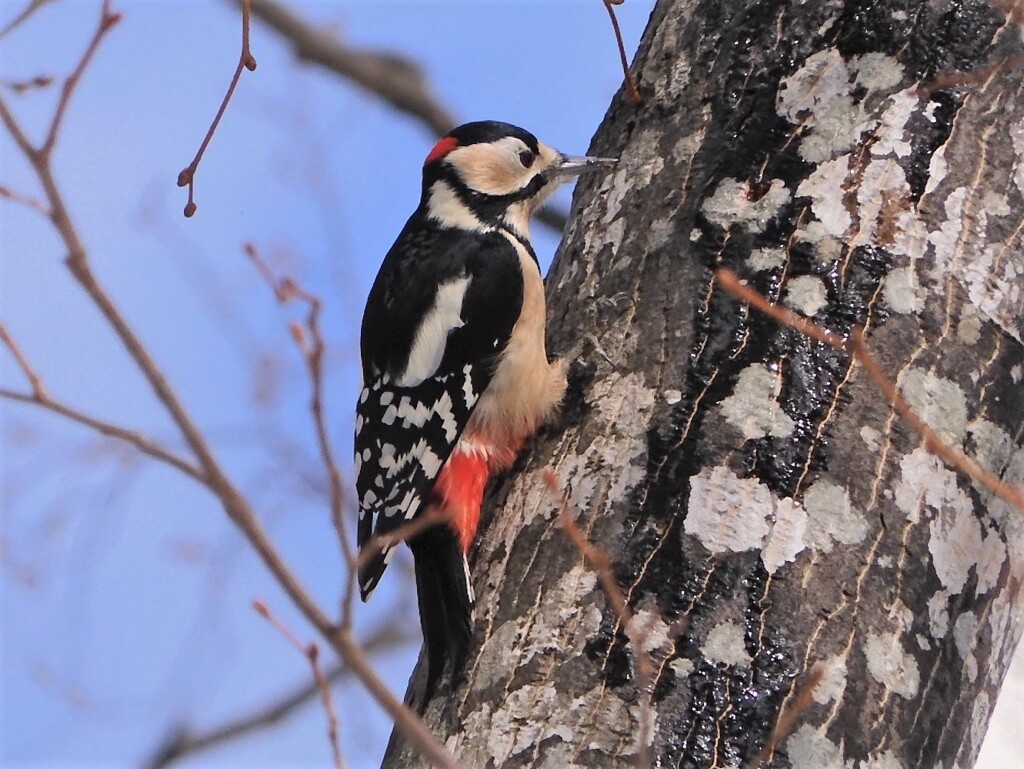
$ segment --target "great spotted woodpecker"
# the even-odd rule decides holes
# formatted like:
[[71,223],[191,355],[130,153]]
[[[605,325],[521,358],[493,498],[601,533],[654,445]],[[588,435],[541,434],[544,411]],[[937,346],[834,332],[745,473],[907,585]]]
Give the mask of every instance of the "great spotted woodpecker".
[[[509,468],[522,444],[558,406],[567,387],[562,362],[549,363],[545,348],[545,299],[541,273],[529,236],[530,214],[568,177],[616,162],[605,158],[569,157],[538,141],[531,133],[510,124],[488,121],[463,124],[438,141],[424,160],[421,201],[385,258],[367,299],[361,330],[362,387],[356,408],[355,461],[359,509],[358,542],[363,549],[375,534],[385,535],[434,506],[445,520],[408,540],[414,555],[420,617],[427,657],[426,704],[448,660],[453,674],[461,665],[471,637],[473,595],[466,556],[476,533],[485,486],[491,474]],[[362,600],[368,599],[393,555],[392,545],[367,554],[358,576]]]

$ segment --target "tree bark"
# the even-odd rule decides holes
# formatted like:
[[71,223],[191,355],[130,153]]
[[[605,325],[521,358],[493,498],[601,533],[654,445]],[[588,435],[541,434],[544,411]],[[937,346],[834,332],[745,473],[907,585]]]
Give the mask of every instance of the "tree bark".
[[[1019,637],[1024,540],[1021,514],[931,456],[852,357],[781,327],[737,303],[712,281],[715,268],[728,265],[766,295],[842,335],[865,325],[869,346],[914,408],[943,438],[1010,482],[1023,481],[1024,141],[1020,29],[984,2],[664,0],[656,6],[634,65],[646,102],[638,108],[619,94],[594,141],[593,154],[622,157],[606,179],[580,183],[569,228],[549,280],[551,347],[572,361],[569,395],[560,423],[541,434],[511,476],[489,497],[491,511],[472,564],[478,598],[475,647],[455,695],[432,704],[427,721],[466,767],[620,767],[637,759],[645,693],[637,683],[637,643],[653,657],[651,754],[657,767],[743,767],[758,754],[811,666],[824,665],[813,699],[768,764],[793,769],[971,767],[1006,668]],[[635,617],[623,628],[579,551],[559,528],[557,503],[538,476],[545,467],[556,472],[587,536],[608,553]],[[395,740],[383,766],[419,767],[426,762]]]

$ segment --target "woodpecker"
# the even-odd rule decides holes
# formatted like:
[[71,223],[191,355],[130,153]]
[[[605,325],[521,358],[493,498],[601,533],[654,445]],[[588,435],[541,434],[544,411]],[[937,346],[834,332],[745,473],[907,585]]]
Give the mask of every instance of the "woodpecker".
[[[385,535],[433,507],[442,521],[409,539],[414,558],[420,618],[427,658],[427,681],[423,701],[425,707],[447,662],[454,677],[469,647],[474,599],[466,556],[476,534],[484,491],[490,475],[510,467],[523,443],[558,408],[566,387],[563,363],[549,362],[545,347],[545,303],[543,281],[529,233],[530,215],[565,179],[615,163],[614,159],[565,156],[522,129],[503,122],[483,121],[461,125],[436,142],[424,161],[421,201],[384,259],[366,302],[361,329],[362,383],[356,409],[354,449],[359,514],[358,543],[362,551],[375,535]],[[393,543],[365,552],[358,577],[362,600],[368,600],[393,554]]]

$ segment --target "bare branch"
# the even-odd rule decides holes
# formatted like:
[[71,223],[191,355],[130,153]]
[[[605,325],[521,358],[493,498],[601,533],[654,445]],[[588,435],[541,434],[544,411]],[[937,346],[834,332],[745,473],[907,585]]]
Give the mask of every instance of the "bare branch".
[[236,68],[220,106],[192,162],[180,172],[177,181],[178,187],[188,187],[188,200],[183,212],[185,217],[192,217],[197,209],[194,199],[194,178],[204,154],[225,112],[240,79],[243,68],[254,71],[258,65],[249,48],[249,33],[250,5],[249,0],[241,0],[242,20],[242,36],[241,51]]
[[825,666],[819,663],[812,667],[803,683],[801,683],[795,701],[781,711],[771,736],[765,745],[752,762],[748,765],[747,769],[759,769],[764,763],[770,759],[775,750],[790,733],[800,718],[812,704],[812,697],[814,689],[823,678],[825,671]]
[[972,478],[1004,501],[1024,512],[1024,490],[1005,483],[993,473],[985,469],[961,452],[945,443],[912,409],[894,384],[884,373],[865,343],[863,329],[857,327],[848,339],[821,327],[786,308],[771,303],[758,292],[741,281],[733,271],[721,267],[716,274],[716,279],[723,288],[738,299],[767,315],[777,322],[790,327],[804,335],[852,355],[862,366],[899,414],[921,437],[926,448],[950,466]]
[[23,24],[38,10],[53,0],[29,0],[25,8],[0,30],[0,40],[15,29]]

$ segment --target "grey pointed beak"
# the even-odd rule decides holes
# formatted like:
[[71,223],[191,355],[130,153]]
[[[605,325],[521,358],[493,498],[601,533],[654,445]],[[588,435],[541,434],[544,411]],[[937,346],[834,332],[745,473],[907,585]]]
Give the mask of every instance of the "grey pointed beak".
[[562,154],[560,165],[553,169],[554,176],[572,176],[584,173],[601,170],[617,163],[619,159],[587,156],[569,156]]

